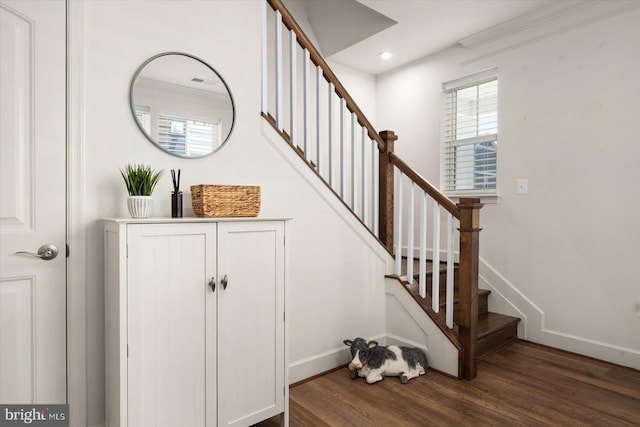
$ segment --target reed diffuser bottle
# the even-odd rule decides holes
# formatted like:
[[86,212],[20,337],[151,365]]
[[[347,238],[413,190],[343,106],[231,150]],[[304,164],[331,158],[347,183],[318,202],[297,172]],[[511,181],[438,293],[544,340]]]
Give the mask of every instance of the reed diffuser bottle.
[[179,190],[180,184],[180,174],[181,172],[178,168],[177,174],[172,168],[171,172],[174,190],[171,194],[171,218],[183,218],[183,193]]

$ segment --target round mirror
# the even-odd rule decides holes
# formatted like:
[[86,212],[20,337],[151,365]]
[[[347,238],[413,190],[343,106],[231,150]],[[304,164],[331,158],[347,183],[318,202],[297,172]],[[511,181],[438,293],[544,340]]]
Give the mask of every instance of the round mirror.
[[218,150],[228,139],[233,129],[235,118],[234,102],[228,87],[220,75],[210,66],[200,59],[188,54],[177,52],[168,52],[154,56],[143,63],[134,75],[130,90],[130,104],[136,123],[150,141],[167,153],[180,157],[193,158],[206,156]]

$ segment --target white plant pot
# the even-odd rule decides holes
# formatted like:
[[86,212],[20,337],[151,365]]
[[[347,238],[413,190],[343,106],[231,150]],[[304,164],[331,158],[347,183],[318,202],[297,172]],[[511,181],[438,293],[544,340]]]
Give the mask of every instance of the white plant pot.
[[132,218],[147,218],[151,212],[152,202],[152,196],[129,196],[127,202],[128,209]]

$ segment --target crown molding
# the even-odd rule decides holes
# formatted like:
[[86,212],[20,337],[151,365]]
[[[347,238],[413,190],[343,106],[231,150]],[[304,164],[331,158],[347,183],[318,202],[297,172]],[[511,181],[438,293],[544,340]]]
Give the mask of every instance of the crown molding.
[[560,1],[508,21],[459,40],[458,43],[464,47],[471,50],[477,49],[491,51],[486,53],[500,51],[548,36],[562,32],[572,28],[587,24],[640,7],[640,2],[636,0],[574,0],[570,1]]

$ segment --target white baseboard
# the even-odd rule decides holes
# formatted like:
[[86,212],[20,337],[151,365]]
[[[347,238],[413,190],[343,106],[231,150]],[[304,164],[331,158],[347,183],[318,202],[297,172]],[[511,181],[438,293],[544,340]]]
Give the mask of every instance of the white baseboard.
[[[386,332],[370,337],[364,337],[368,340],[374,339],[382,345],[403,345],[420,348],[426,352],[430,367],[457,377],[459,352],[439,328],[417,304],[396,279],[386,279],[386,314],[387,320],[385,324]],[[294,361],[289,364],[289,382],[294,383],[343,365],[349,362],[350,356],[347,346],[340,346],[312,356]]]
[[[426,353],[431,367],[454,376],[458,376],[458,351],[443,333],[395,279],[386,279],[387,309],[387,317],[389,309],[393,311],[392,317],[399,317],[392,322],[386,321],[387,332],[375,336],[367,337],[366,340],[376,340],[382,345],[402,345],[420,348]],[[340,346],[321,353],[291,362],[289,366],[289,382],[292,384],[349,363],[350,355],[347,347]],[[431,256],[431,249],[427,255]]]
[[[515,286],[484,260],[480,257],[479,264],[479,288],[490,290],[489,301],[489,310],[498,313],[518,317],[522,320],[518,325],[518,337],[538,343],[618,364],[640,370],[640,351],[633,349],[553,330],[546,327],[545,312]],[[426,253],[427,258],[432,259],[432,248],[427,248]],[[402,252],[404,256],[410,252],[407,247],[403,247]],[[413,249],[414,258],[419,256],[419,250]],[[441,260],[446,258],[446,253],[441,251]],[[458,262],[458,255],[457,251],[454,256],[456,262]]]
[[[491,291],[489,298],[489,309],[493,312],[518,317],[522,320],[518,325],[518,337],[545,345],[626,366],[636,369],[640,369],[640,351],[633,349],[553,330],[546,327],[545,312],[515,286],[484,260],[480,257],[479,264],[479,287]],[[432,259],[432,249],[427,247],[427,258]],[[418,249],[413,250],[414,257],[419,257]],[[402,251],[405,256],[409,251],[405,246]],[[447,254],[441,251],[441,260]],[[455,253],[456,263],[459,254]]]
[[[292,384],[346,364],[350,361],[350,356],[349,349],[343,345],[339,347],[305,358],[289,363],[289,383]],[[364,338],[368,340],[375,340],[382,344],[386,343],[386,338],[383,333],[375,336]]]
[[[430,366],[440,371],[445,372],[453,376],[458,376],[458,351],[449,340],[421,308],[415,302],[396,279],[386,279],[386,303],[387,317],[391,316],[393,320],[387,319],[386,326],[387,332],[364,338],[377,341],[382,345],[403,345],[420,348],[426,353]],[[342,345],[315,355],[294,361],[289,364],[289,380],[290,384],[306,379],[348,363],[350,359],[349,349]]]
[[426,352],[428,351],[427,347],[421,343],[420,343],[406,339],[406,338],[390,334],[385,337],[385,341],[384,345],[387,346],[391,345],[402,346],[415,347],[420,349]]
[[524,294],[513,284],[500,274],[482,258],[480,258],[479,267],[480,283],[492,292],[489,303],[490,310],[516,316],[522,319],[518,333],[519,337],[538,343],[636,369],[640,369],[640,351],[633,349],[553,330],[546,327],[545,312]]

